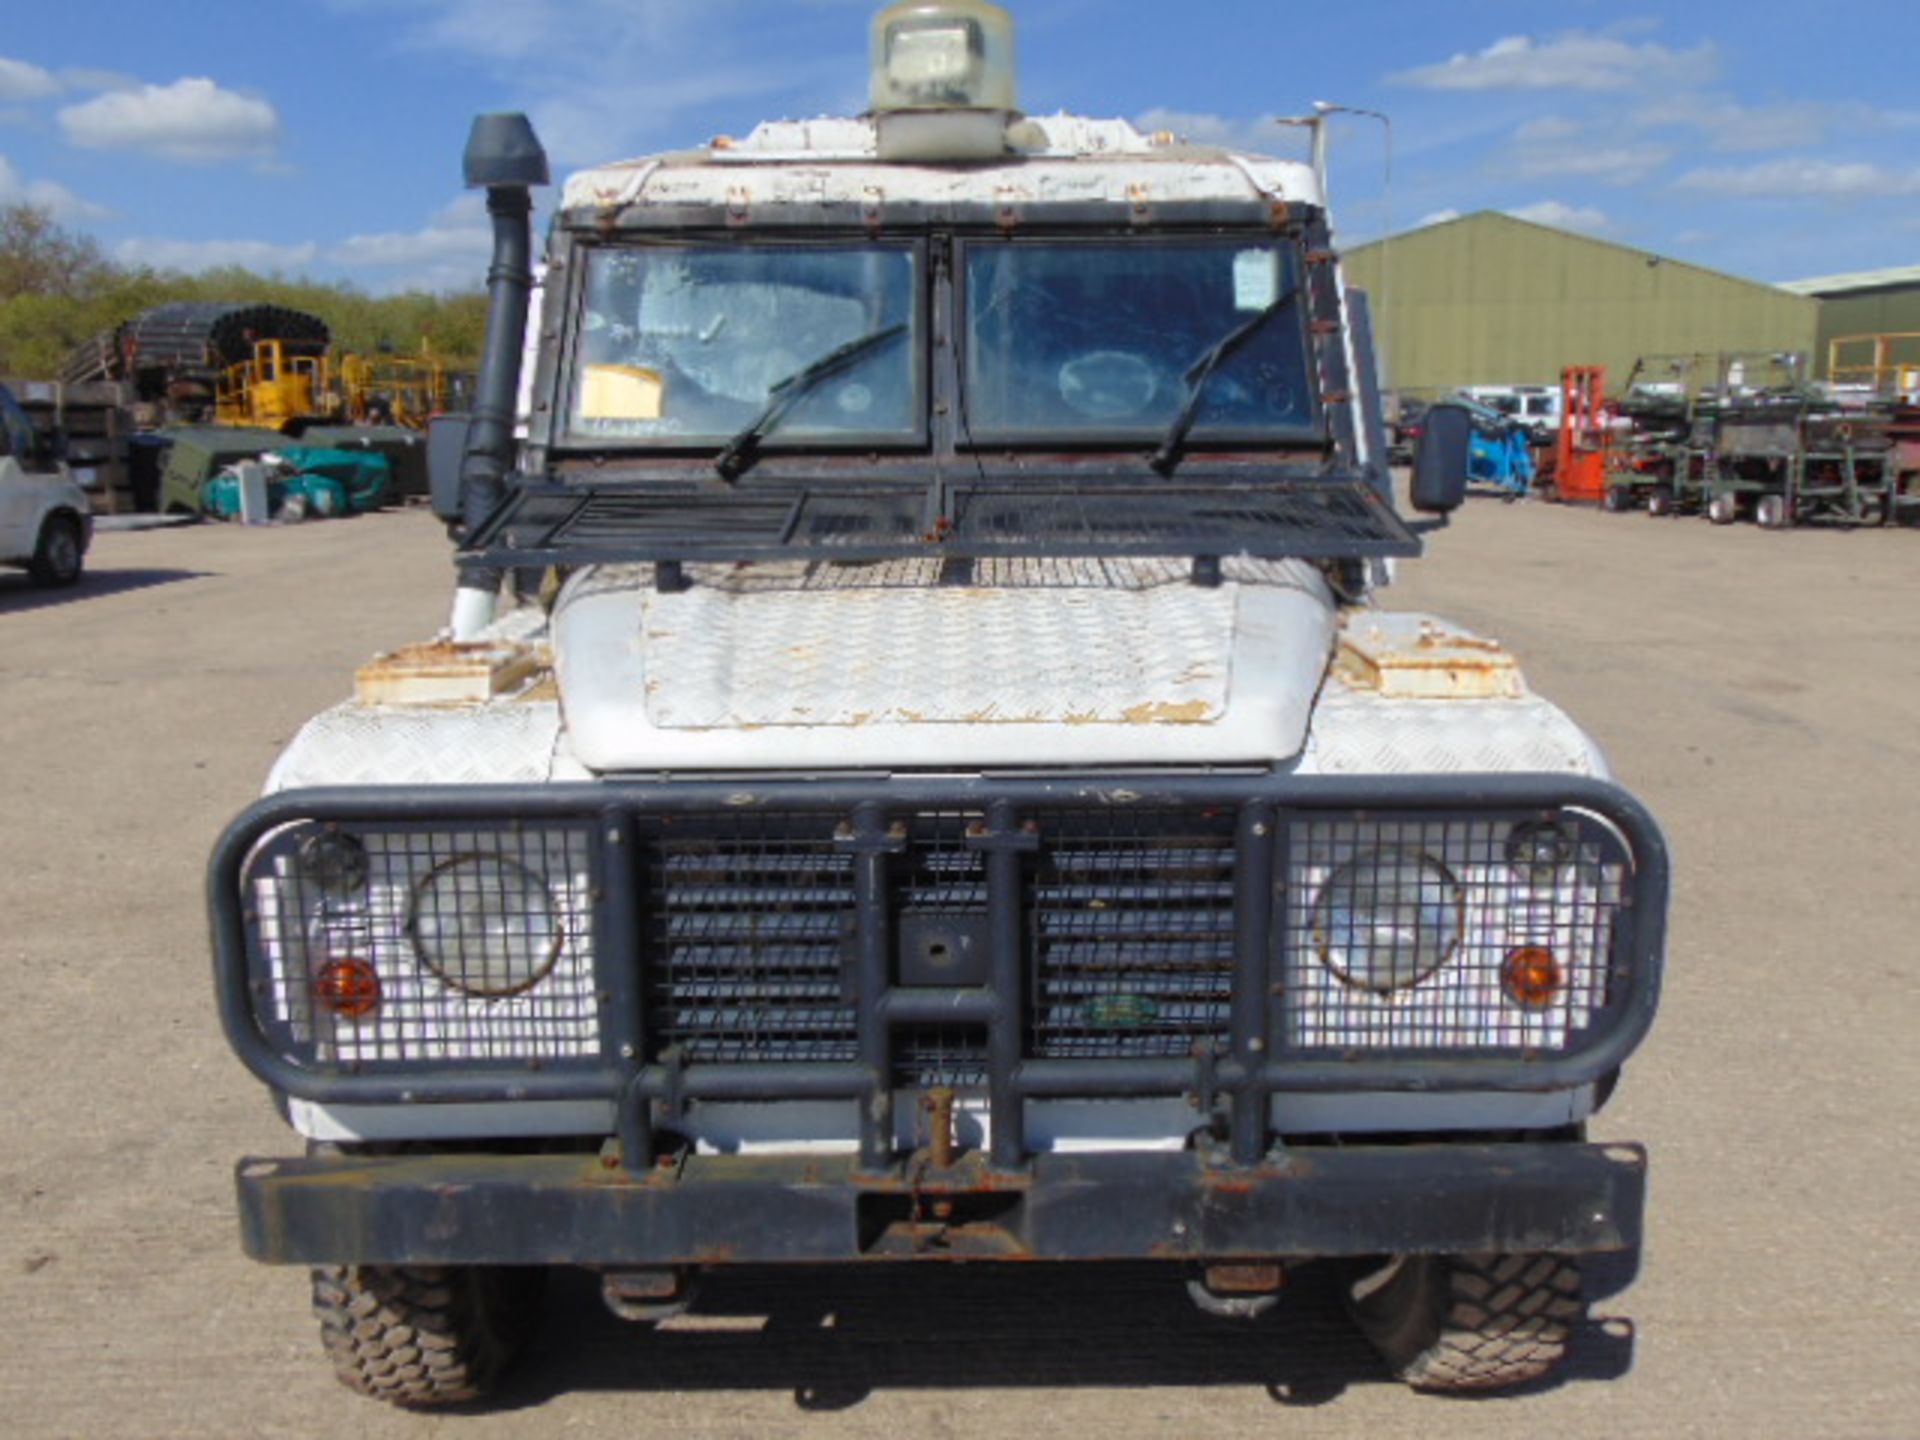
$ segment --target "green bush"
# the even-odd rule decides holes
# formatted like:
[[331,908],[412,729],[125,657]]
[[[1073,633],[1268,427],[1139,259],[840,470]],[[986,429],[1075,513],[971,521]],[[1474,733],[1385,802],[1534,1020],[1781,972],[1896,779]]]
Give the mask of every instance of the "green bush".
[[116,264],[103,256],[92,239],[61,229],[46,211],[27,204],[0,205],[0,374],[34,379],[55,376],[74,347],[152,307],[177,300],[277,304],[315,314],[328,323],[336,350],[366,354],[387,350],[402,356],[419,355],[424,343],[450,370],[474,369],[482,347],[486,308],[484,292],[440,294],[414,291],[376,298],[350,284],[261,276],[234,266],[193,275]]

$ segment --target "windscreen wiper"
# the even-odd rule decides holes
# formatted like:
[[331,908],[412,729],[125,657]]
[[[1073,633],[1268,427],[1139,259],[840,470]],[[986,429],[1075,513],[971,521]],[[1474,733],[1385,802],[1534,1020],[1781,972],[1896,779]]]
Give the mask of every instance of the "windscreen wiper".
[[1163,475],[1169,475],[1178,463],[1187,437],[1196,419],[1199,403],[1207,382],[1218,367],[1258,333],[1273,317],[1292,304],[1297,294],[1296,287],[1287,290],[1266,307],[1216,341],[1188,368],[1183,377],[1186,387],[1181,408],[1149,462],[1153,469]]
[[770,386],[768,404],[752,422],[732,438],[717,454],[713,464],[722,478],[732,482],[750,465],[762,438],[778,426],[790,409],[821,381],[841,371],[866,354],[908,331],[904,322],[854,338]]

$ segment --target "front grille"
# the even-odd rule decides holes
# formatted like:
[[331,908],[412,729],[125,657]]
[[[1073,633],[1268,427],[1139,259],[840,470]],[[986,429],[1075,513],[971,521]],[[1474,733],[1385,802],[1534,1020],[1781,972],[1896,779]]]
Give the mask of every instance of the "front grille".
[[673,1050],[691,1062],[832,1062],[858,1059],[857,1016],[852,994],[855,895],[852,857],[835,849],[829,827],[814,821],[757,816],[752,826],[702,827],[707,833],[681,834],[669,829],[651,849],[647,912],[648,942],[645,1023],[657,1054]]
[[[1025,1052],[1039,1058],[1183,1057],[1226,1040],[1232,998],[1234,853],[1232,813],[1105,811],[1050,818],[1025,883],[1030,1015]],[[672,1051],[688,1062],[835,1062],[859,1058],[855,985],[857,906],[852,855],[836,847],[827,819],[757,816],[690,836],[673,825],[654,848],[651,864],[646,1029],[656,1056]],[[894,984],[985,985],[987,857],[969,838],[985,823],[979,812],[915,815],[884,863]],[[984,1024],[915,1022],[894,1031],[895,1083],[915,1087],[984,1084],[989,1032]],[[977,965],[949,977],[915,947],[934,943],[943,958],[955,935],[977,942]]]
[[[1123,1075],[1112,1094],[1194,1083],[1163,1063],[1231,1055],[1268,1073],[1301,1064],[1304,1083],[1377,1087],[1405,1063],[1472,1058],[1433,1077],[1573,1073],[1585,1055],[1614,1053],[1650,1019],[1665,871],[1657,834],[1605,809],[1617,792],[1588,783],[1589,803],[1409,811],[1213,799],[1198,782],[1151,805],[1086,789],[1067,801],[1042,788],[992,805],[959,786],[904,803],[879,783],[824,804],[799,785],[764,807],[719,790],[688,805],[686,791],[596,785],[536,822],[544,796],[521,794],[522,822],[353,819],[341,808],[364,800],[317,796],[315,820],[278,815],[250,841],[236,894],[245,904],[238,985],[262,1042],[293,1064],[337,1074],[519,1069],[762,1066],[766,1074],[714,1082],[771,1100],[791,1085],[779,1066],[860,1066],[883,1043],[893,1087],[982,1087],[1017,1057],[1026,1067],[998,1078],[1038,1094],[1104,1094],[1103,1073]],[[378,1004],[353,1012],[325,987],[331,969],[363,964],[377,980]],[[351,841],[346,857],[312,846],[329,836]],[[885,975],[863,986],[863,956]]]
[[1164,1058],[1190,1055],[1197,1046],[1224,1045],[1229,1030],[1233,965],[1235,852],[1232,814],[1108,811],[1061,817],[1038,861],[1031,911],[1035,953],[1031,1005],[1031,1053],[1046,1058]]
[[[968,844],[968,830],[984,822],[979,813],[947,812],[919,816],[909,825],[907,849],[891,866],[902,877],[889,909],[898,919],[900,965],[926,964],[928,973],[914,977],[927,982],[985,980],[985,948],[979,949],[977,967],[947,977],[913,947],[922,932],[942,934],[969,929],[982,935],[987,908],[987,879],[984,853]],[[896,1039],[894,1066],[896,1083],[915,1087],[980,1085],[986,1082],[987,1029],[984,1025],[963,1023],[936,1025],[921,1023],[907,1028]]]

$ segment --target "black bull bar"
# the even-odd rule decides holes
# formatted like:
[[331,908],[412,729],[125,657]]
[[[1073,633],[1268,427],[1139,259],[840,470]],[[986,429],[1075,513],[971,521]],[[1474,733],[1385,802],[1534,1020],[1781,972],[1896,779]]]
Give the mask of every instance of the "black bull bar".
[[[1293,1091],[1556,1091],[1604,1081],[1644,1036],[1656,1008],[1669,878],[1665,842],[1634,797],[1607,782],[1556,775],[1296,777],[1271,774],[1062,778],[859,778],[305,790],[266,798],[238,817],[215,849],[208,882],[222,1025],[240,1058],[276,1091],[329,1104],[386,1104],[604,1099],[616,1104],[618,1141],[601,1157],[467,1154],[245,1162],[239,1181],[250,1252],[268,1259],[539,1260],[805,1260],[917,1253],[923,1232],[988,1253],[1064,1258],[1485,1249],[1606,1250],[1635,1240],[1645,1164],[1637,1150],[1564,1143],[1273,1149],[1272,1098]],[[595,921],[603,955],[637,957],[642,947],[638,897],[617,880],[643,836],[642,816],[755,812],[828,816],[854,862],[861,921],[857,956],[860,1058],[840,1064],[689,1064],[647,1046],[631,957],[608,976],[612,1018],[600,1061],[512,1073],[453,1065],[365,1071],[305,1063],[274,1045],[254,1014],[243,880],[255,845],[281,827],[302,822],[592,821],[605,884]],[[1275,1055],[1269,1008],[1275,869],[1285,819],[1332,812],[1365,819],[1544,815],[1573,809],[1600,818],[1631,855],[1630,893],[1617,918],[1618,985],[1604,1027],[1566,1054]],[[1234,975],[1230,1032],[1221,1051],[1182,1059],[1042,1059],[1022,1054],[1021,862],[1051,809],[1222,806],[1235,815]],[[949,991],[896,985],[885,935],[886,867],[904,815],[921,809],[978,813],[976,844],[985,854],[991,969],[985,984]],[[986,1026],[991,1147],[934,1173],[894,1149],[889,1054],[894,1030],[930,1015],[958,1015]],[[659,1170],[654,1135],[686,1101],[805,1098],[859,1101],[858,1151],[847,1159],[689,1156]],[[1221,1145],[1202,1154],[1030,1154],[1022,1115],[1026,1099],[1198,1095],[1217,1098]]]
[[462,1154],[243,1161],[237,1171],[244,1249],[267,1262],[650,1266],[912,1260],[1205,1260],[1407,1253],[1616,1252],[1639,1244],[1646,1158],[1639,1146],[1541,1143],[1292,1148],[1249,1168],[1215,1163],[1199,1152],[1037,1156],[1018,1173],[997,1172],[975,1156],[941,1172],[913,1160],[880,1175],[862,1172],[855,1157],[688,1156],[635,1177],[614,1156]]

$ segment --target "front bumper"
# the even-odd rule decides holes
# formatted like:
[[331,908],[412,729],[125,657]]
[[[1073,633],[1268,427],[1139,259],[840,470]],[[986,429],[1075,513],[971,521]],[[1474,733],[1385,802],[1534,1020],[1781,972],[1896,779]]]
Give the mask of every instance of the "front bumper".
[[1640,1146],[1544,1143],[1295,1148],[1248,1167],[1215,1164],[1198,1152],[1037,1156],[1018,1171],[994,1171],[977,1153],[939,1171],[917,1159],[880,1172],[862,1171],[855,1157],[690,1156],[635,1176],[613,1156],[453,1154],[242,1161],[237,1173],[244,1248],[255,1260],[295,1264],[367,1263],[630,1266],[817,1263],[910,1259],[987,1260],[1218,1259],[1414,1253],[1622,1251],[1639,1244],[1647,1161]]

